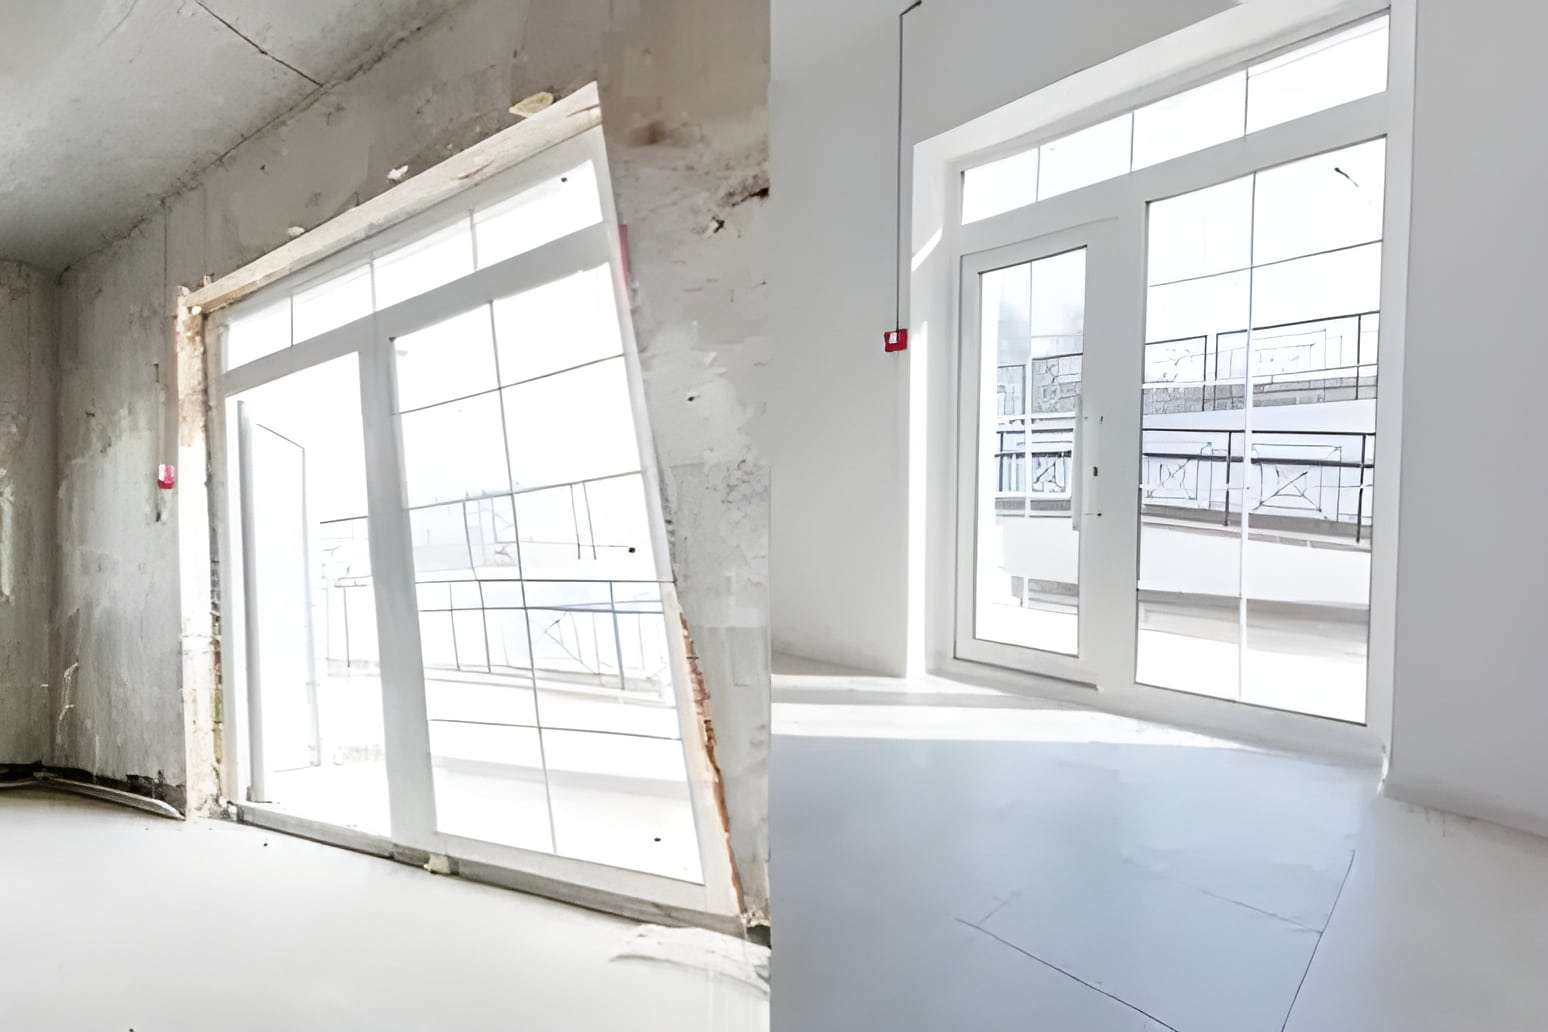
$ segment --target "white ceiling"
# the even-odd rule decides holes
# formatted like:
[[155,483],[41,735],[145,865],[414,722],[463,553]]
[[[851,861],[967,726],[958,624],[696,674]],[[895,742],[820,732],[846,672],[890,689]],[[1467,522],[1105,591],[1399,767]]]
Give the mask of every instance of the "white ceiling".
[[459,0],[0,0],[0,255],[57,270],[125,233],[179,184],[327,82],[345,76],[407,32],[429,23]]

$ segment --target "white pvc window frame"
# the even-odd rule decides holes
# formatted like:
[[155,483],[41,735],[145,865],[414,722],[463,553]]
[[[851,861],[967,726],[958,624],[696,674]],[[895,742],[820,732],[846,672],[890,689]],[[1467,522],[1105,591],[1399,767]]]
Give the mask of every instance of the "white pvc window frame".
[[[918,450],[911,471],[911,518],[925,529],[914,538],[910,584],[915,632],[922,644],[913,661],[931,671],[1014,691],[1351,759],[1374,761],[1390,741],[1392,610],[1395,605],[1403,320],[1406,281],[1413,80],[1414,0],[1347,0],[1310,6],[1270,0],[1226,12],[1039,91],[914,148],[912,258],[901,257],[899,275],[908,278],[910,320],[919,341],[910,355],[911,436]],[[1382,451],[1371,577],[1366,724],[1360,725],[1144,685],[1135,680],[1136,613],[1131,588],[1138,583],[1138,490],[1147,207],[1152,202],[1379,136],[1388,139],[1381,286],[1381,395],[1376,406]],[[986,255],[1105,223],[1116,225],[1112,266],[1127,284],[1120,292],[1095,296],[1088,281],[1089,304],[1113,304],[1127,323],[1134,347],[1123,349],[1134,388],[1132,402],[1098,414],[1103,420],[1103,466],[1105,518],[1125,528],[1126,541],[1106,564],[1122,569],[1125,623],[1102,661],[1072,663],[1032,650],[983,642],[961,648],[962,610],[973,603],[963,592],[975,523],[964,488],[975,446],[962,438],[961,386],[967,334],[978,332],[963,286],[966,275],[986,267]],[[963,225],[961,192],[964,171],[1170,96],[1390,10],[1387,90]],[[1083,621],[1088,587],[1082,582]]]
[[[660,583],[678,721],[703,877],[703,884],[444,833],[437,826],[410,527],[396,397],[393,339],[481,305],[606,263],[611,275],[656,563],[664,579],[671,569],[656,465],[625,281],[625,265],[601,128],[592,127],[307,268],[263,287],[234,306],[211,313],[206,327],[216,519],[221,543],[222,646],[225,700],[223,791],[232,800],[245,800],[253,773],[249,745],[254,727],[246,685],[245,612],[237,426],[228,424],[228,397],[346,355],[357,355],[365,446],[371,560],[376,600],[391,831],[385,838],[252,802],[237,803],[244,820],[378,855],[404,855],[404,850],[448,857],[466,874],[636,917],[668,915],[729,930],[741,928],[727,838],[721,826],[713,776],[701,740],[677,597],[669,578]],[[224,372],[224,329],[231,319],[434,232],[477,208],[515,195],[589,161],[594,165],[602,215],[601,221]]]

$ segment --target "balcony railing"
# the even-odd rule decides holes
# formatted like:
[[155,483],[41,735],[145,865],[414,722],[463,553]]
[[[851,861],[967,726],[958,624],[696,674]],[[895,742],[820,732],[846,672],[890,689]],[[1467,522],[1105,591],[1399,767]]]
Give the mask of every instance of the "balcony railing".
[[[1371,528],[1370,494],[1374,482],[1375,434],[1371,432],[1315,430],[1254,430],[1172,426],[1142,430],[1141,499],[1145,516],[1229,524],[1240,520],[1243,495],[1252,498],[1251,516],[1261,518],[1261,525],[1316,529],[1335,535],[1349,533],[1360,543]],[[996,514],[1004,516],[1061,516],[1069,514],[1073,420],[1062,426],[1031,426],[1003,421],[998,428]]]

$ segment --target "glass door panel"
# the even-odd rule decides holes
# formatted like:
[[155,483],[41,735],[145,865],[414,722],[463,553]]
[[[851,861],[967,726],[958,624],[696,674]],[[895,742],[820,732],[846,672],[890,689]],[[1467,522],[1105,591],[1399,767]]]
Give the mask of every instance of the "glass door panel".
[[231,401],[240,457],[243,575],[246,586],[246,689],[253,704],[253,791],[254,799],[312,819],[382,834],[390,831],[374,591],[370,561],[363,439],[357,360],[353,354],[289,375],[235,396]]
[[1075,442],[1081,403],[1086,287],[1085,247],[980,274],[978,513],[973,636],[980,640],[1070,655],[1079,653],[1080,540],[1076,513]]

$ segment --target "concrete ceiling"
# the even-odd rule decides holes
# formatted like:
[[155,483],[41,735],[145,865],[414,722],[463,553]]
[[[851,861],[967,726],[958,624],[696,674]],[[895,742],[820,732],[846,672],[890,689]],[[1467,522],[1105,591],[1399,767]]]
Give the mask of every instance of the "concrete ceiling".
[[185,180],[326,83],[344,77],[406,33],[429,23],[461,0],[0,0],[0,255],[56,271],[125,233]]

